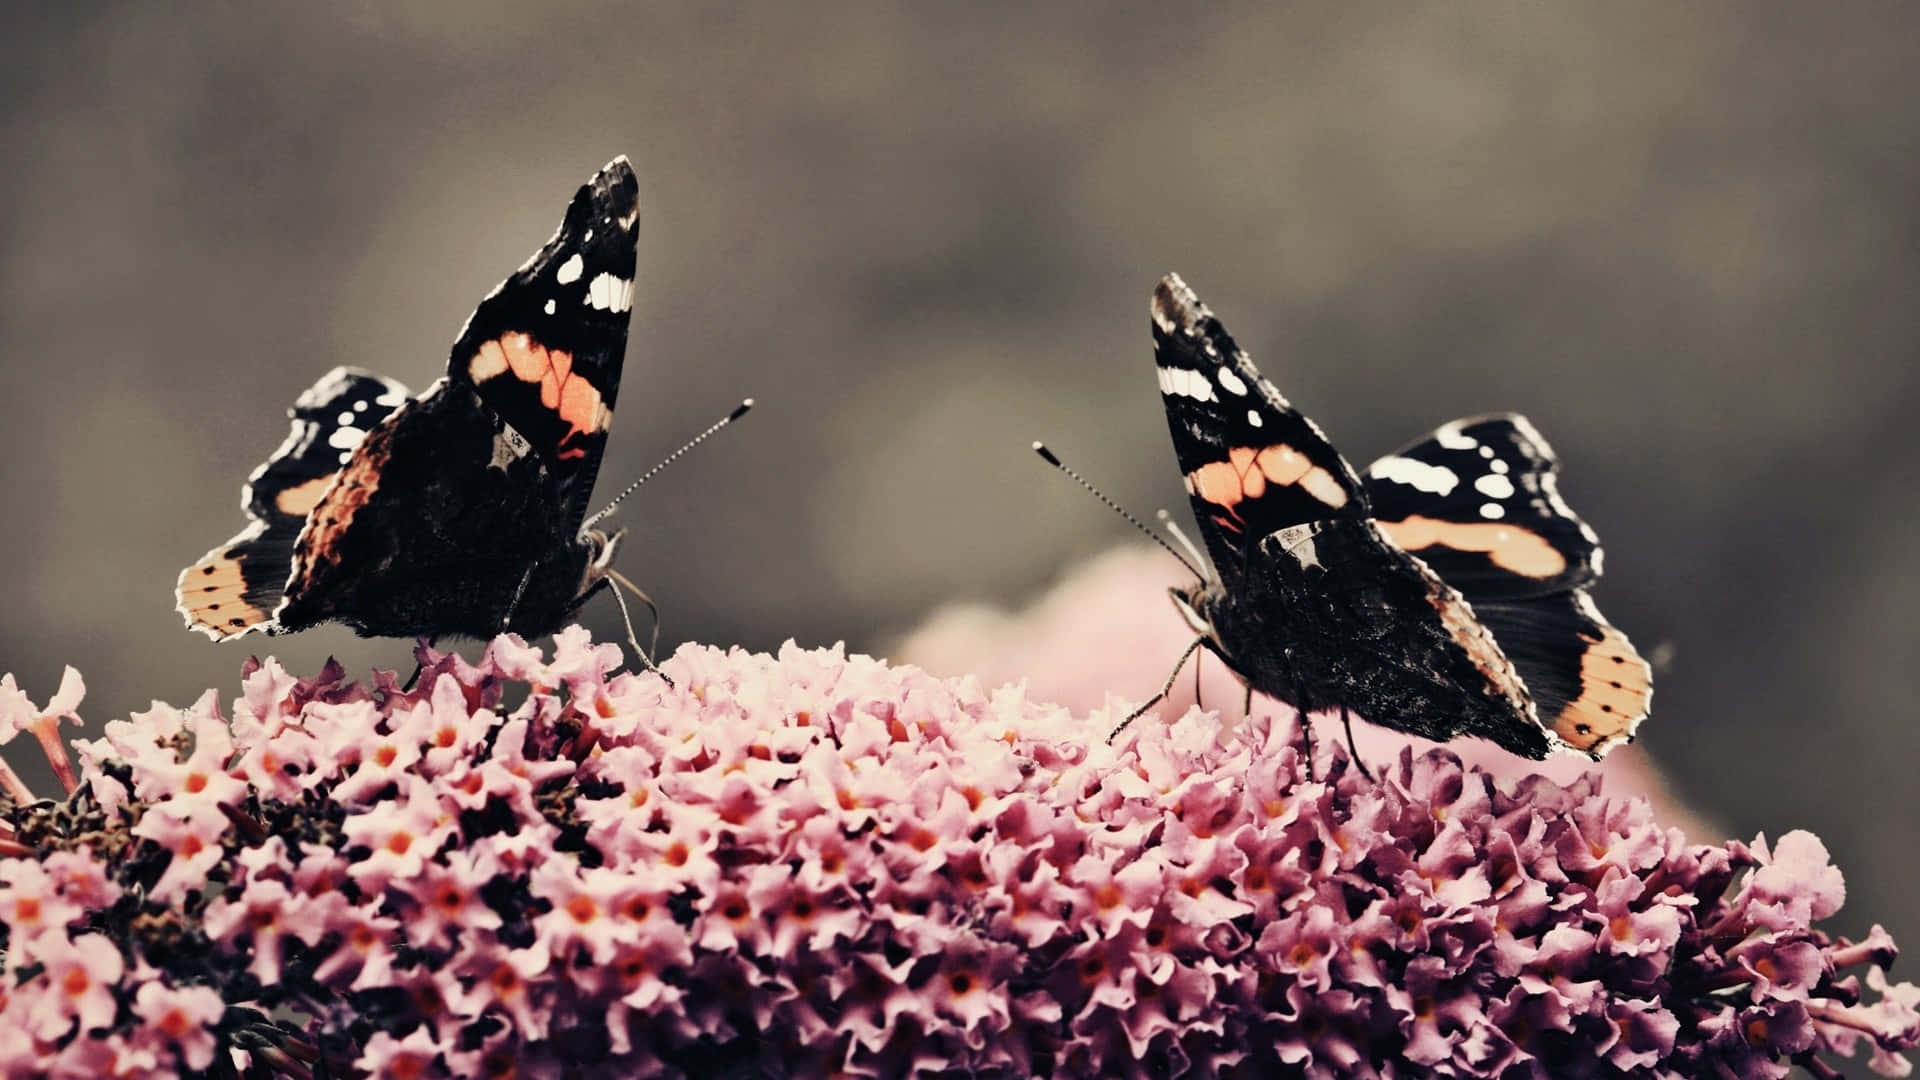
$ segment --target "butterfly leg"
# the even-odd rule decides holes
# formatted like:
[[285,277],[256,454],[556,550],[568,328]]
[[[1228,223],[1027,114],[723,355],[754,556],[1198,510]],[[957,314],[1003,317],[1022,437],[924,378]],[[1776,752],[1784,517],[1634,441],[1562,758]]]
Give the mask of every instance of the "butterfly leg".
[[1202,693],[1201,664],[1200,659],[1196,659],[1194,665],[1195,675],[1194,679],[1195,683],[1195,702],[1196,706],[1205,707],[1201,705]]
[[[1282,652],[1284,670],[1289,692],[1283,699],[1291,703],[1296,710],[1304,748],[1304,759],[1306,775],[1309,782],[1316,780],[1314,761],[1314,742],[1309,711],[1298,690],[1297,680],[1294,675],[1293,659],[1291,646],[1284,646]],[[1249,685],[1249,708],[1251,696],[1251,685]]]
[[622,591],[622,585],[634,592],[639,600],[648,608],[653,620],[653,649],[658,648],[659,622],[657,607],[648,595],[623,576],[609,570],[608,579],[611,591],[621,612],[627,633],[629,643],[638,655],[645,667],[661,677],[670,687],[674,685],[673,681],[654,661],[652,651],[639,645],[632,623],[628,607]]
[[1349,710],[1344,704],[1341,708],[1341,717],[1345,731],[1351,759],[1365,778],[1371,783],[1375,780],[1357,751],[1352,732]]
[[1253,693],[1252,683],[1246,683],[1243,705],[1243,718],[1250,718]]
[[1189,657],[1193,655],[1205,641],[1205,637],[1196,637],[1182,653],[1164,685],[1157,693],[1126,716],[1110,733],[1108,738],[1110,742],[1114,739],[1134,720],[1148,711],[1155,705],[1166,698]]

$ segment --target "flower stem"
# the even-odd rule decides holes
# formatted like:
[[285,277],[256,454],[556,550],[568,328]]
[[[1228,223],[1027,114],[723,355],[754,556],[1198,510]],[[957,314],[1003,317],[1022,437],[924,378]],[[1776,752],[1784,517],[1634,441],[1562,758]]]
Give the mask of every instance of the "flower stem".
[[58,716],[41,716],[32,723],[31,728],[42,748],[56,777],[61,784],[66,794],[71,794],[78,788],[78,781],[64,742],[58,731]]
[[39,800],[32,790],[4,760],[0,760],[0,787],[4,787],[7,794],[17,805],[26,806]]

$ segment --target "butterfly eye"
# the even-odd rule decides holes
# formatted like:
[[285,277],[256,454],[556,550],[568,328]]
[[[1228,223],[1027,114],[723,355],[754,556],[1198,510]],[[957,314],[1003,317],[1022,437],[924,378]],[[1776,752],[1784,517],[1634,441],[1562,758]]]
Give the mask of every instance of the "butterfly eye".
[[1183,618],[1194,633],[1205,636],[1213,636],[1211,621],[1197,607],[1197,595],[1179,587],[1173,587],[1168,590],[1169,595]]

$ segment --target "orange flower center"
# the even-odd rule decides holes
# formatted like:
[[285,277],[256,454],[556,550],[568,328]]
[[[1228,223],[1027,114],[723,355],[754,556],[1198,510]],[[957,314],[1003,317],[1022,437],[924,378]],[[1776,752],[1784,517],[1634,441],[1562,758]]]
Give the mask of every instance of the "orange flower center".
[[592,921],[599,915],[599,907],[592,898],[584,895],[576,895],[567,902],[566,911],[579,923],[584,924]]

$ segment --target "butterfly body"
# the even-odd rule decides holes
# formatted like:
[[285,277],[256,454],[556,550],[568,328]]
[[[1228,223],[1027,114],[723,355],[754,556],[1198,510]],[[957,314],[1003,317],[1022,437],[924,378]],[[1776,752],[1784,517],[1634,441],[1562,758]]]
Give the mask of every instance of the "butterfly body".
[[[338,490],[353,495],[353,528],[332,529],[323,516],[300,539],[293,554],[301,585],[276,616],[278,630],[291,633],[326,621],[340,621],[364,636],[489,636],[505,630],[538,636],[562,625],[604,581],[589,573],[609,542],[600,532],[579,533],[551,506],[548,477],[536,453],[517,453],[505,422],[482,405],[473,387],[442,380],[399,410],[368,438]],[[448,462],[464,462],[451,483]]]
[[1173,599],[1205,645],[1256,690],[1307,711],[1341,710],[1379,725],[1436,740],[1476,735],[1533,760],[1566,748],[1598,757],[1631,738],[1651,696],[1649,670],[1623,635],[1603,620],[1585,590],[1599,575],[1600,551],[1591,531],[1558,497],[1553,454],[1523,417],[1495,416],[1454,422],[1358,474],[1315,425],[1281,396],[1179,278],[1169,276],[1156,292],[1153,307],[1156,360],[1173,441],[1215,574],[1198,586],[1172,590]]
[[250,477],[242,498],[250,520],[247,529],[182,572],[175,594],[188,625],[219,641],[251,632],[288,633],[336,620],[367,636],[490,636],[507,630],[533,637],[560,628],[607,580],[616,540],[581,524],[606,442],[624,356],[635,259],[638,183],[624,158],[613,161],[578,190],[555,237],[479,304],[454,345],[446,374],[415,398],[391,379],[346,366],[329,372],[295,402],[288,440]]
[[1440,742],[1468,734],[1492,739],[1513,752],[1538,759],[1550,749],[1547,735],[1538,725],[1510,723],[1515,710],[1526,706],[1492,685],[1480,666],[1491,653],[1478,638],[1459,639],[1441,619],[1407,619],[1403,613],[1459,606],[1458,596],[1382,538],[1366,519],[1342,515],[1284,535],[1272,534],[1257,545],[1244,588],[1236,592],[1216,584],[1174,592],[1178,606],[1191,612],[1210,649],[1257,691],[1311,713],[1348,707],[1357,715],[1396,717],[1402,730]]

